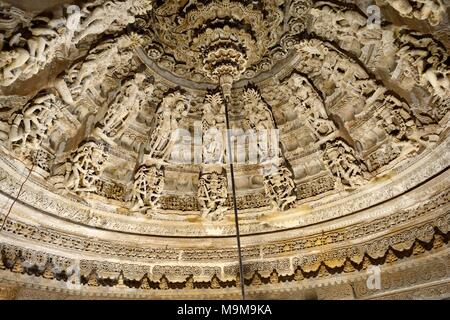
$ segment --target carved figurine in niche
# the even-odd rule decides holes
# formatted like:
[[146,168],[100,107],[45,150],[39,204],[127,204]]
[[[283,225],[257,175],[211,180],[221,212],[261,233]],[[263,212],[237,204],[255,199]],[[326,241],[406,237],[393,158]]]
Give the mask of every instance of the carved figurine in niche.
[[280,211],[286,210],[290,208],[295,204],[296,197],[294,193],[295,189],[295,184],[292,178],[292,174],[290,170],[283,165],[281,165],[267,172],[264,177],[264,187],[266,194],[270,199],[273,207]]
[[[108,0],[98,6],[98,2],[90,3],[84,5],[82,10],[83,16],[79,29],[80,31],[75,37],[74,42],[77,43],[90,35],[100,34],[106,31],[119,31],[129,24],[135,22],[135,16],[143,14],[152,9],[152,2],[149,0],[130,0],[124,1]],[[95,7],[91,9],[94,5]]]
[[278,136],[272,113],[269,107],[261,98],[260,94],[255,89],[248,89],[243,93],[244,107],[244,117],[252,130],[254,130],[258,140],[257,145],[260,162],[264,162],[278,155]]
[[399,35],[397,41],[399,48],[396,54],[400,70],[401,74],[411,79],[416,83],[420,85],[427,86],[431,93],[443,99],[445,99],[450,93],[450,70],[446,63],[448,56],[447,50],[430,37],[424,37],[420,34],[415,32],[412,32]]
[[228,208],[225,205],[228,193],[227,188],[227,179],[223,169],[219,167],[218,169],[209,170],[206,172],[201,173],[198,184],[198,202],[201,208],[201,214],[203,218],[213,221],[221,220]]
[[69,46],[74,33],[78,26],[81,17],[78,6],[67,6],[67,17],[56,18],[51,20],[45,17],[38,17],[31,20],[28,29],[31,36],[27,39],[23,38],[21,33],[17,33],[9,40],[9,44],[12,50],[0,53],[3,62],[0,66],[3,70],[0,80],[0,85],[6,86],[10,85],[19,78],[23,79],[27,79],[39,72],[47,64],[52,61],[58,49],[63,45]]
[[140,211],[148,209],[155,210],[159,208],[159,198],[161,197],[164,187],[164,172],[162,167],[158,165],[146,166],[148,165],[142,165],[135,174],[132,192],[132,197],[131,199],[134,204],[130,211]]
[[39,148],[41,142],[47,138],[50,130],[53,126],[56,119],[61,116],[61,110],[62,106],[60,101],[52,93],[46,93],[38,96],[25,106],[20,112],[13,114],[11,121],[11,128],[9,134],[9,141],[13,150],[23,155],[28,155],[33,150]]
[[343,141],[339,139],[332,141],[326,142],[323,153],[323,161],[332,174],[337,178],[336,182],[338,188],[342,186],[355,187],[364,184],[363,171],[364,165],[357,158],[354,150]]
[[249,89],[244,92],[243,96],[244,104],[244,112],[246,117],[249,121],[252,128],[256,130],[273,129],[274,127],[274,123],[272,113],[268,106],[263,102],[259,93],[254,89]]
[[167,159],[170,155],[172,147],[175,143],[176,135],[176,130],[180,128],[180,123],[188,114],[190,106],[185,96],[176,91],[164,97],[156,114],[156,125],[154,130],[151,134],[149,145],[148,157],[158,159]]
[[203,106],[202,124],[203,142],[202,141],[203,163],[207,164],[220,163],[224,163],[225,145],[225,124],[224,113],[225,115],[224,107],[220,93],[212,95],[208,95],[205,100],[206,100]]
[[311,31],[325,38],[341,42],[341,47],[346,50],[352,50],[354,47],[359,45],[358,40],[358,31],[364,28],[367,24],[367,19],[357,12],[344,7],[342,7],[330,2],[320,1],[310,10],[310,14],[313,18],[311,19],[310,26]]
[[294,93],[290,99],[290,101],[294,106],[297,111],[301,114],[308,114],[307,119],[307,123],[317,137],[319,139],[323,138],[336,131],[336,125],[329,119],[322,99],[307,79],[301,75],[293,74],[289,80],[288,85]]
[[415,120],[407,109],[405,104],[394,97],[389,95],[385,97],[384,103],[385,107],[377,116],[378,124],[387,134],[393,138],[393,143],[402,150],[402,154],[413,152],[417,152],[421,143],[419,133],[415,123]]
[[[96,183],[98,180],[104,169],[107,158],[107,155],[104,150],[104,147],[93,141],[87,141],[80,146],[77,150],[72,153],[68,161],[64,164],[62,168],[65,173],[62,187],[70,191],[77,192],[93,192],[97,191]],[[62,186],[56,185],[57,188]]]
[[118,67],[121,55],[126,55],[131,44],[129,36],[121,36],[114,39],[104,41],[89,51],[89,53],[85,59],[72,65],[66,73],[56,81],[55,86],[62,98],[66,103],[71,104],[81,99],[88,91],[97,99],[101,98],[101,92],[98,91],[97,87],[101,87],[107,73],[112,67]]
[[2,70],[0,81],[0,86],[8,86],[17,80],[22,73],[26,63],[29,60],[30,56],[29,52],[25,49],[21,48],[16,49],[11,51],[4,51],[0,52],[0,70]]
[[111,144],[115,138],[119,138],[128,127],[129,123],[134,120],[141,108],[144,101],[153,91],[153,85],[149,85],[144,89],[142,85],[145,79],[145,75],[140,73],[135,75],[133,79],[125,81],[113,101],[109,106],[105,116],[99,123],[96,131],[103,139]]
[[435,26],[439,25],[445,16],[446,12],[446,9],[443,1],[439,0],[393,0],[389,1],[385,0],[383,1],[387,3],[393,7],[401,16],[411,18],[415,18],[419,20],[428,20],[431,26]]

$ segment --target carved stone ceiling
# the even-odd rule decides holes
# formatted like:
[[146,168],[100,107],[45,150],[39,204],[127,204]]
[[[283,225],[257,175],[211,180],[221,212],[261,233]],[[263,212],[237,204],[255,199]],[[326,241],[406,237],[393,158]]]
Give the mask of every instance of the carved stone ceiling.
[[[260,1],[171,0],[21,1],[0,1],[0,220],[6,224],[0,234],[1,263],[13,271],[17,262],[7,254],[29,238],[33,252],[53,252],[52,275],[66,267],[54,263],[81,254],[82,281],[119,276],[137,280],[147,273],[149,286],[165,287],[172,276],[190,288],[190,281],[210,281],[210,287],[225,288],[236,274],[233,205],[226,139],[225,103],[230,93],[229,111],[240,227],[252,282],[274,283],[272,271],[287,274],[316,272],[323,260],[327,268],[342,267],[347,259],[360,264],[365,254],[377,260],[393,251],[412,250],[418,238],[421,242],[448,241],[448,196],[450,72],[449,66],[450,30],[447,2],[439,0],[359,1],[268,0]],[[398,232],[415,227],[418,235],[403,241]],[[188,271],[189,280],[175,277],[184,263]],[[5,222],[5,216],[18,191],[22,191]],[[319,256],[300,258],[318,246]],[[38,225],[43,230],[38,237],[31,229]],[[117,257],[132,264],[121,267]]]

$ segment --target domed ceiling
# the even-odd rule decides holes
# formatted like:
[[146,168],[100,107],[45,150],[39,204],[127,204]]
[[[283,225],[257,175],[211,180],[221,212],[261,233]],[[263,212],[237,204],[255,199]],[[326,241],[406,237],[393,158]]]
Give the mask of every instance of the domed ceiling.
[[[0,292],[15,298],[51,297],[62,298],[105,297],[140,298],[239,298],[240,277],[233,202],[238,212],[245,286],[251,297],[344,299],[449,297],[450,293],[450,270],[448,242],[450,141],[449,136],[450,74],[449,68],[450,28],[447,6],[440,0],[357,1],[269,0],[260,1],[162,0],[30,1],[0,1]],[[374,266],[381,270],[381,288],[367,288],[366,279]]]

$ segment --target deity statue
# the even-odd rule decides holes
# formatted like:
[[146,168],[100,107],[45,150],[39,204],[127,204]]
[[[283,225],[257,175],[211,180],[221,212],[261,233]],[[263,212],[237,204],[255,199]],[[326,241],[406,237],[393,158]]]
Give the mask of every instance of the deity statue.
[[150,0],[128,0],[124,1],[112,0],[108,0],[100,4],[98,1],[84,5],[82,9],[83,15],[79,28],[80,32],[74,37],[74,42],[77,43],[90,35],[100,34],[106,31],[117,31],[122,29],[129,24],[135,22],[135,16],[143,14],[152,9],[152,5]]
[[278,151],[278,137],[272,112],[267,104],[262,99],[259,93],[253,89],[249,89],[244,92],[244,118],[247,120],[250,127],[258,137],[257,148],[260,162],[264,162],[277,155]]
[[142,165],[135,174],[132,190],[132,197],[131,199],[134,204],[130,211],[140,211],[148,209],[153,211],[159,208],[159,198],[161,197],[164,186],[164,172],[162,167],[155,165],[150,166]]
[[203,163],[209,164],[216,163],[224,163],[225,147],[226,146],[224,106],[220,93],[212,95],[208,95],[202,109],[203,113],[202,115],[203,149]]
[[283,211],[289,209],[295,203],[296,197],[294,193],[295,189],[295,185],[293,180],[291,171],[283,165],[281,165],[271,172],[265,175],[264,180],[264,186],[266,194],[271,200],[272,206],[278,210]]
[[411,78],[418,85],[426,86],[431,93],[442,99],[447,98],[450,93],[450,71],[447,65],[448,55],[447,50],[430,37],[424,37],[416,32],[408,32],[400,35],[397,40],[398,49],[396,53],[398,67],[404,76]]
[[215,170],[209,170],[201,173],[199,180],[198,191],[198,199],[201,209],[201,214],[203,218],[213,221],[221,220],[228,208],[225,205],[228,193],[227,188],[227,180],[222,168]]
[[104,148],[95,141],[86,141],[72,153],[67,162],[62,165],[59,169],[63,171],[64,177],[62,184],[56,184],[56,188],[64,188],[69,191],[76,192],[93,192],[97,191],[96,183],[98,180],[104,169],[107,158]]
[[145,88],[141,88],[145,78],[145,74],[138,73],[131,79],[126,81],[121,87],[113,102],[109,105],[105,116],[99,123],[96,129],[96,133],[100,135],[103,139],[111,144],[113,140],[121,136],[128,127],[129,123],[134,120],[141,108],[144,101],[153,91],[153,87],[151,84]]
[[9,134],[9,140],[12,149],[21,154],[29,157],[31,151],[39,148],[42,141],[48,138],[49,132],[52,128],[57,118],[61,116],[61,112],[62,106],[61,101],[56,98],[52,93],[42,93],[36,97],[19,112],[12,115],[11,121],[11,126]]
[[251,127],[257,131],[262,130],[273,129],[274,125],[273,116],[271,111],[267,104],[263,102],[259,93],[254,89],[249,89],[244,92],[243,101],[244,99],[244,112],[246,116],[250,123]]
[[156,114],[156,126],[154,131],[152,132],[149,144],[149,151],[147,155],[151,158],[165,159],[169,158],[172,147],[175,143],[175,131],[180,128],[180,122],[189,113],[189,104],[185,96],[178,92],[169,94],[165,97],[164,97]]
[[353,149],[340,139],[335,139],[337,140],[326,142],[324,147],[323,160],[325,164],[332,174],[337,178],[336,182],[338,188],[344,185],[352,188],[363,184],[364,182],[362,169],[363,165],[357,158]]
[[294,93],[289,100],[294,106],[298,113],[307,115],[306,121],[309,126],[318,139],[326,137],[337,130],[335,124],[329,119],[322,99],[307,79],[299,74],[293,74],[288,82],[288,86]]

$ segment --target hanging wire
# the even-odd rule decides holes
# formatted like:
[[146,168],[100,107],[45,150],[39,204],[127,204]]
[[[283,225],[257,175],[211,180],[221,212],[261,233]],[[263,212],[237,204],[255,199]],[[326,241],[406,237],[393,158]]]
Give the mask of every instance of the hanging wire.
[[242,255],[240,235],[237,206],[236,195],[236,191],[234,174],[233,159],[232,155],[231,134],[229,121],[228,110],[229,97],[225,97],[225,114],[227,130],[227,137],[228,151],[229,149],[228,156],[229,162],[232,187],[233,204],[235,220],[236,232],[237,244],[238,250],[239,266],[240,282],[242,299],[245,300],[244,276],[243,269]]
[[25,184],[28,180],[34,168],[34,163],[33,163],[26,178],[22,183],[20,187],[17,195],[14,199],[13,202],[9,208],[8,212],[7,213],[4,218],[3,222],[0,228],[0,232],[2,232],[10,213],[14,205],[17,201]]
[[[35,162],[33,161],[32,161],[32,165],[25,179],[22,183],[19,189],[18,193],[14,199],[5,216],[4,215],[4,219],[0,228],[0,233],[3,231],[4,227],[9,216],[12,210],[12,209],[20,196],[20,195],[25,184],[28,181],[35,166]],[[54,62],[51,62],[49,66],[49,71],[47,74],[47,83],[50,83],[51,77],[55,70]],[[41,140],[38,146],[38,149],[42,147],[43,140]],[[17,160],[24,164],[26,169],[26,164],[22,161],[19,159],[15,159]],[[25,106],[26,106],[28,102],[24,105]],[[39,90],[37,94],[39,94]]]

